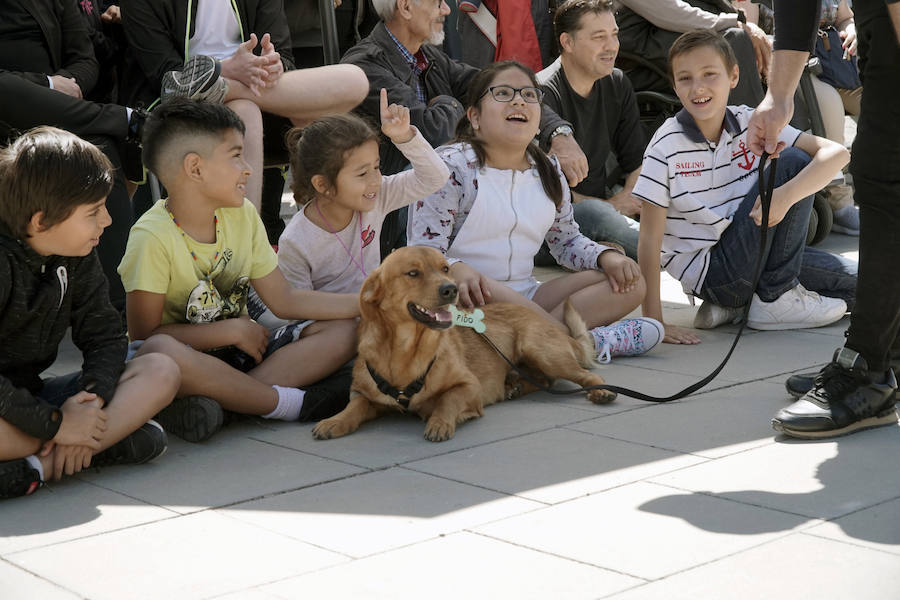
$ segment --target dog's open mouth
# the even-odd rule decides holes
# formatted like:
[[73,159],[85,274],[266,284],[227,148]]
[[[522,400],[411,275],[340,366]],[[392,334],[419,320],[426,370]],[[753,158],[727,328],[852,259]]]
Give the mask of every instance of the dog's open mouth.
[[452,326],[452,315],[448,310],[442,309],[428,309],[411,301],[408,305],[408,310],[412,317],[430,328],[437,329],[446,329]]

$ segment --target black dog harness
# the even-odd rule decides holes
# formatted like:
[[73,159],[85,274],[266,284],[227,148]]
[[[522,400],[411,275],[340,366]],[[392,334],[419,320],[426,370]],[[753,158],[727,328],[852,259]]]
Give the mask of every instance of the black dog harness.
[[380,392],[393,398],[398,401],[403,408],[408,408],[410,399],[424,387],[426,377],[433,365],[436,357],[431,359],[431,361],[423,374],[403,388],[399,389],[391,384],[381,376],[366,362],[366,366],[369,373]]

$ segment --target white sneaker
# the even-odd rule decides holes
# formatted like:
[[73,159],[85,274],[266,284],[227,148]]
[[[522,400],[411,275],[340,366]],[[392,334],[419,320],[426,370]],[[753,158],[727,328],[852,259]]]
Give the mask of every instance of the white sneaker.
[[644,317],[625,319],[607,326],[596,327],[590,330],[593,337],[598,354],[598,361],[602,363],[609,363],[614,356],[634,356],[644,354],[660,343],[665,335],[663,325],[655,319]]
[[724,324],[733,323],[741,317],[743,310],[742,308],[733,308],[720,306],[708,301],[703,301],[694,318],[692,326],[696,329],[712,329]]
[[821,296],[807,290],[800,284],[783,294],[777,299],[771,302],[764,302],[754,293],[749,312],[747,325],[753,329],[766,330],[782,330],[821,327],[839,320],[847,311],[846,301],[840,299]]

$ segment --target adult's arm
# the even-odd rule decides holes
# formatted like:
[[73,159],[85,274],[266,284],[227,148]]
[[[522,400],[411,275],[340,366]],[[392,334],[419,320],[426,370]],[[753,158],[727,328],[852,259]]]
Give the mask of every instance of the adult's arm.
[[775,0],[775,50],[768,80],[769,86],[765,97],[752,116],[748,126],[748,142],[752,151],[761,155],[764,150],[770,154],[776,154],[785,146],[778,142],[778,136],[793,114],[793,96],[813,45],[814,37],[818,25],[821,6],[819,0]]
[[79,13],[75,2],[63,2],[63,11],[60,24],[61,44],[61,62],[60,67],[54,75],[60,75],[75,79],[83,94],[87,94],[97,83],[99,76],[99,65],[96,59],[92,43],[83,18]]
[[132,54],[148,80],[156,84],[160,84],[163,76],[168,71],[180,69],[184,62],[183,52],[184,48],[183,31],[177,34],[172,31],[174,24],[172,15],[167,14],[167,3],[156,0],[122,0],[120,3],[123,27],[128,45],[133,49]]
[[712,13],[693,6],[682,0],[620,0],[621,4],[630,9],[657,27],[661,29],[683,33],[694,29],[712,29],[720,31],[737,26],[737,13]]
[[285,14],[282,2],[277,0],[264,0],[259,5],[251,23],[252,31],[261,39],[265,33],[269,33],[272,42],[281,59],[285,72],[296,68],[292,52],[292,42],[287,18]]
[[83,354],[82,374],[79,381],[82,390],[93,384],[91,391],[107,401],[111,400],[124,367],[127,348],[127,341],[121,323],[121,317],[108,301],[108,285],[95,251],[94,251],[78,263],[76,271],[68,275],[71,285],[72,305],[71,320],[73,341]]
[[[57,433],[62,418],[61,413],[56,407],[32,395],[27,389],[16,387],[10,379],[0,375],[0,417],[27,434],[42,440],[52,439]],[[4,306],[8,310],[13,308],[10,296],[12,289],[12,270],[8,261],[4,260],[0,262],[0,306]]]
[[900,0],[886,0],[888,11],[893,24],[898,43],[900,45]]

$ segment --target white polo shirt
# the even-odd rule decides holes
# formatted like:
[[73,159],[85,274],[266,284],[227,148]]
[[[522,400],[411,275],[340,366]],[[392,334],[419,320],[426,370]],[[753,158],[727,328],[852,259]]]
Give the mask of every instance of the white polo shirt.
[[[746,137],[747,125],[754,109],[743,105],[727,107],[720,139],[717,143],[709,142],[701,132],[690,114],[684,108],[674,117],[668,119],[655,133],[645,152],[640,177],[632,193],[643,200],[667,209],[666,226],[661,248],[661,265],[671,275],[680,281],[686,294],[698,295],[708,269],[710,249],[717,243],[743,199],[755,183],[759,158],[750,151]],[[802,132],[786,125],[778,139],[793,147]]]

